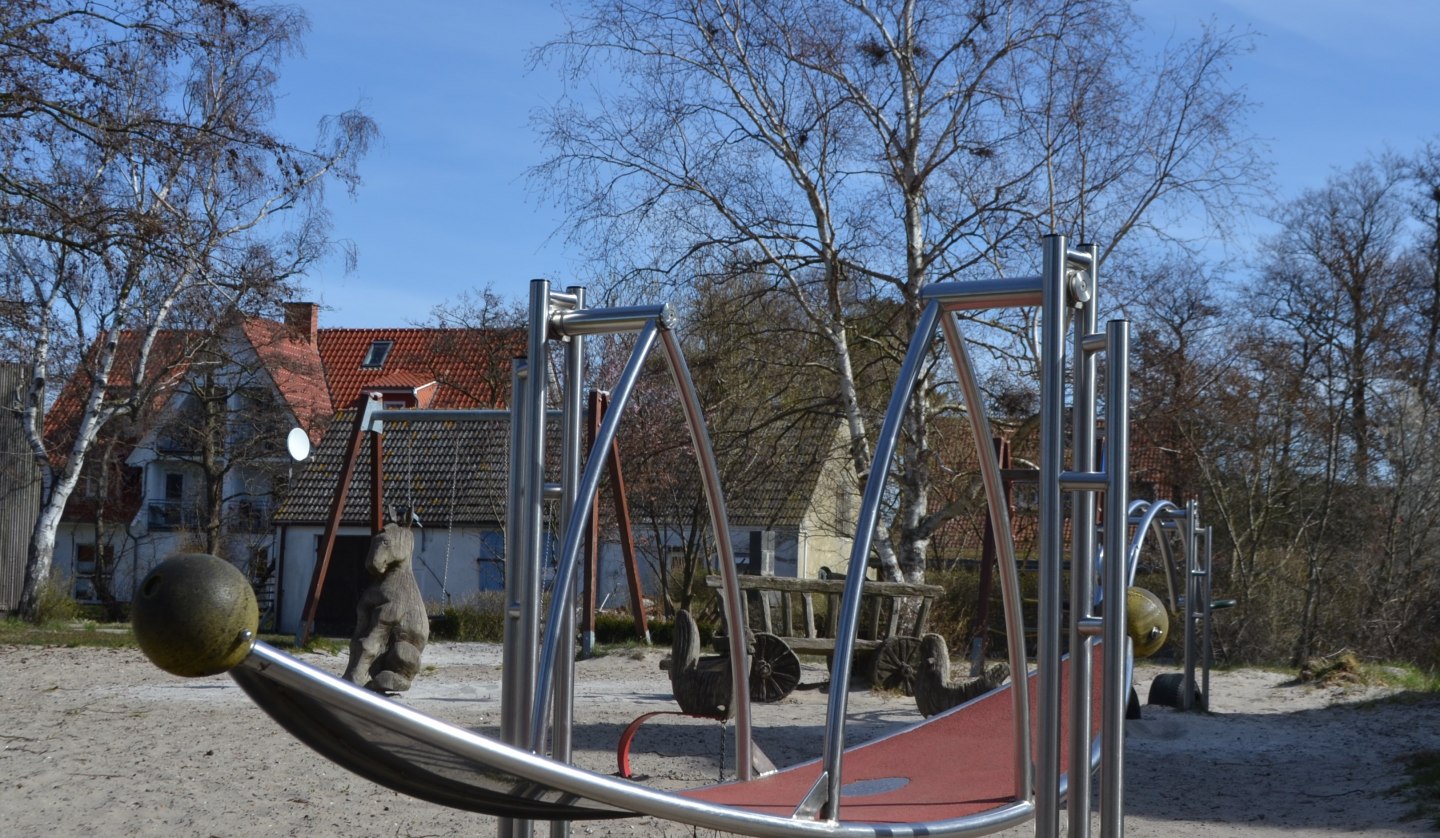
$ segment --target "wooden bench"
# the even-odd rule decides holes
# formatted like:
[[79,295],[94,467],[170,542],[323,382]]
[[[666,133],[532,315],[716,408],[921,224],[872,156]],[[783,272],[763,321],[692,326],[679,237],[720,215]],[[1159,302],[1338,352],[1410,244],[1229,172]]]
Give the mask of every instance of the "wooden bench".
[[[742,595],[741,607],[749,629],[778,637],[793,653],[833,656],[840,604],[846,582],[842,579],[804,579],[785,577],[742,575],[737,579]],[[941,586],[865,580],[862,590],[862,603],[855,647],[857,658],[875,657],[872,684],[908,690],[913,681],[914,664],[918,661],[919,638],[924,635],[933,601],[945,591]],[[723,587],[722,577],[711,575],[706,578],[706,585],[717,590]],[[911,619],[905,619],[907,599],[919,598]],[[823,618],[817,622],[816,598],[822,598],[825,605]],[[860,666],[853,666],[852,671],[865,672]],[[893,683],[898,678],[905,683]]]

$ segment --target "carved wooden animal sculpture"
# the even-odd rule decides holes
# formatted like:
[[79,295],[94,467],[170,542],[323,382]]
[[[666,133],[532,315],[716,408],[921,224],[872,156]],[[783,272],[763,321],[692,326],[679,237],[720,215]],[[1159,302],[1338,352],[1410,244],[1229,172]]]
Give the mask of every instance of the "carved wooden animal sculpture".
[[698,627],[687,610],[677,611],[673,632],[670,673],[673,694],[682,711],[688,715],[725,720],[733,715],[730,660],[728,656],[701,658],[701,640]]
[[935,715],[974,698],[1001,685],[1009,678],[1010,670],[1006,663],[995,663],[987,666],[980,677],[965,679],[951,683],[950,678],[950,661],[947,644],[942,636],[930,632],[922,637],[920,649],[920,668],[914,684],[914,695],[919,711],[926,717]]
[[392,521],[372,539],[366,565],[371,581],[358,602],[356,628],[351,642],[349,663],[343,677],[376,692],[393,693],[407,691],[420,667],[421,653],[428,639],[429,627],[428,616],[412,568],[414,537],[409,527]]

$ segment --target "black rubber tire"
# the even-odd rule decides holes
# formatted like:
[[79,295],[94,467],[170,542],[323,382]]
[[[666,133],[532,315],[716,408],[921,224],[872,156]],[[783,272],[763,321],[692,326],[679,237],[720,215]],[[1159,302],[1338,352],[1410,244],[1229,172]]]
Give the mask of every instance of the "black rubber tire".
[[[1182,697],[1184,678],[1184,673],[1165,673],[1155,677],[1151,685],[1147,699],[1147,704],[1165,706],[1179,709],[1183,706]],[[1206,710],[1206,704],[1198,685],[1193,688],[1191,699],[1191,709]]]

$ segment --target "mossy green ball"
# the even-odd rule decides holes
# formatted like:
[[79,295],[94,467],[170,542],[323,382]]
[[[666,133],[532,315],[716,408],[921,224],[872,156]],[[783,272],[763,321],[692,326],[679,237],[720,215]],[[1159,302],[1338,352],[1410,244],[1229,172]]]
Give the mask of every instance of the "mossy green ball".
[[141,583],[131,608],[131,621],[137,643],[145,655],[158,667],[177,676],[196,677],[222,673],[239,664],[247,655],[258,630],[259,612],[253,589],[243,574],[229,563],[206,553],[176,555],[158,564]]
[[1162,601],[1152,591],[1132,586],[1126,590],[1127,606],[1126,620],[1128,633],[1134,643],[1134,655],[1141,658],[1156,654],[1164,645],[1169,631],[1169,615]]

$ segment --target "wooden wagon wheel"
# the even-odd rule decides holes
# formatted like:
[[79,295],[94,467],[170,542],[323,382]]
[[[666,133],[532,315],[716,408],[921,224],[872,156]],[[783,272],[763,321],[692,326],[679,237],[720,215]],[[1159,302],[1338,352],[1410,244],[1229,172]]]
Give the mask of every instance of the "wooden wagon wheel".
[[920,667],[920,638],[905,636],[897,636],[886,639],[874,654],[871,684],[875,688],[887,690],[897,690],[908,696],[913,695],[916,677]]
[[767,703],[777,701],[789,695],[799,683],[801,672],[801,665],[798,657],[783,639],[773,634],[758,631],[754,636],[754,643],[749,681],[749,693],[752,701]]

